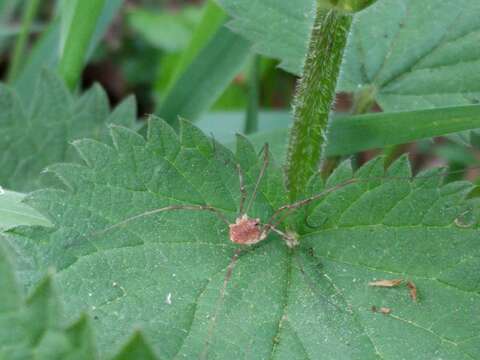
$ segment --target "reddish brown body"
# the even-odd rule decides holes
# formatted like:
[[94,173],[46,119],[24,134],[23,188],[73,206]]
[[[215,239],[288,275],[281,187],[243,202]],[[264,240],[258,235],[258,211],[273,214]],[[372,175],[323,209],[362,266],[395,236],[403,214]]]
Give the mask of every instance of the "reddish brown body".
[[230,237],[231,241],[237,244],[246,245],[252,245],[257,243],[266,238],[266,234],[262,230],[260,226],[260,219],[250,219],[245,215],[241,216],[243,217],[237,218],[235,224],[229,225],[230,233]]

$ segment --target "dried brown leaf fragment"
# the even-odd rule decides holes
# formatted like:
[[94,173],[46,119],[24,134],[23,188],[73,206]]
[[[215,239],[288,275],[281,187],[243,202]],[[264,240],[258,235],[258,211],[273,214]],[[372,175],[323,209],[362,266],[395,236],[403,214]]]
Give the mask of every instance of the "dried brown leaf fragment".
[[408,287],[411,299],[415,302],[417,302],[417,288],[415,284],[411,281],[408,281],[407,283],[407,287]]
[[371,309],[372,312],[376,313],[380,313],[386,315],[388,315],[392,313],[392,309],[387,307],[383,307],[377,308],[377,306],[373,305]]
[[383,280],[372,281],[374,282],[369,282],[369,286],[376,287],[382,287],[391,288],[399,286],[404,280],[405,279],[391,279],[389,280],[385,279],[381,279]]

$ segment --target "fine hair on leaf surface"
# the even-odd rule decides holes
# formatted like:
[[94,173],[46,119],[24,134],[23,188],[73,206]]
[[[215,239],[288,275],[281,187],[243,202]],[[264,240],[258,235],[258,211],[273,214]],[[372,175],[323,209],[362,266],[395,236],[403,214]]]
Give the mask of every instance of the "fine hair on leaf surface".
[[[43,190],[32,193],[26,202],[54,223],[53,229],[19,227],[6,233],[6,240],[24,260],[17,265],[24,284],[34,284],[41,270],[54,265],[58,270],[53,278],[68,317],[74,319],[82,310],[92,315],[100,356],[106,356],[128,338],[134,324],[143,330],[148,343],[160,357],[171,358],[176,356],[218,358],[237,356],[263,358],[271,355],[300,357],[307,351],[312,359],[320,352],[344,358],[372,358],[378,353],[389,359],[396,352],[412,357],[426,348],[459,355],[476,352],[470,336],[480,321],[474,310],[478,305],[476,272],[478,248],[478,222],[471,222],[469,227],[457,226],[455,220],[466,212],[478,214],[478,200],[465,198],[473,186],[466,181],[441,185],[438,169],[412,177],[408,160],[402,157],[385,171],[381,157],[373,160],[354,172],[348,162],[343,163],[325,183],[313,177],[303,197],[307,198],[330,188],[339,187],[321,199],[293,212],[282,226],[298,234],[299,245],[291,249],[275,234],[242,252],[230,241],[226,226],[216,215],[205,211],[168,211],[138,218],[97,237],[91,235],[137,214],[177,204],[210,205],[221,210],[231,224],[237,215],[241,194],[236,163],[241,164],[248,194],[252,194],[264,161],[245,138],[239,136],[235,155],[186,122],[182,122],[179,136],[164,122],[152,119],[146,139],[128,129],[116,126],[111,128],[113,146],[90,140],[74,143],[87,165],[59,164],[49,168],[69,184],[66,190]],[[277,208],[288,203],[282,175],[271,158],[249,216],[267,220]],[[393,278],[409,278],[422,296],[416,304],[405,289],[395,288],[388,291],[367,285],[375,280]],[[399,338],[412,344],[411,350],[389,339],[390,330],[397,328]],[[372,307],[392,309],[387,316],[371,311]],[[452,331],[451,324],[462,321],[464,332]],[[421,345],[415,341],[420,331],[425,340]],[[448,310],[452,300],[458,305],[454,311]],[[438,320],[436,314],[447,311],[446,315]],[[351,178],[359,180],[340,187]]]

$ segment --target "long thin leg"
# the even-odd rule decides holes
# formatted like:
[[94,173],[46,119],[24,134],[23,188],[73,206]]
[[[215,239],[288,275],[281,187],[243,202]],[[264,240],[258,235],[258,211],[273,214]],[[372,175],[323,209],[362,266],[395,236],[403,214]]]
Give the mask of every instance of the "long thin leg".
[[274,232],[281,236],[285,241],[286,245],[290,248],[292,248],[296,247],[299,243],[297,238],[295,235],[286,233],[280,230],[275,227],[271,226],[270,229]]
[[159,213],[168,211],[183,210],[206,211],[214,212],[213,213],[228,226],[230,223],[224,215],[217,209],[211,206],[207,205],[174,205],[147,211],[142,213],[128,218],[106,228],[95,233],[94,235],[102,234],[107,232],[113,229],[123,226],[128,223],[137,219],[144,217],[153,215]]
[[[237,216],[240,217],[244,214],[244,206],[248,195],[246,190],[245,181],[245,177],[242,169],[240,165],[241,164],[235,163],[235,167],[238,175],[239,181],[240,193],[240,197],[239,210]],[[216,153],[216,142],[213,136],[213,134],[211,134],[212,138],[212,145],[214,153],[215,155]],[[227,159],[225,160],[220,160],[222,161],[227,165],[233,165],[231,161]]]
[[243,171],[240,165],[238,164],[236,165],[239,179],[240,193],[241,195],[239,207],[239,212],[238,216],[240,217],[244,215],[244,205],[248,195],[246,189]]
[[[307,205],[314,201],[319,199],[348,185],[353,183],[358,182],[358,179],[350,179],[344,182],[326,190],[318,194],[291,204],[284,205],[277,209],[270,218],[268,222],[263,227],[264,231],[268,231],[268,229],[278,226],[278,224],[284,221],[286,217],[290,215],[292,211],[296,209]],[[284,212],[287,212],[279,219],[276,218]]]
[[199,359],[208,359],[208,350],[210,343],[212,337],[216,326],[216,322],[219,314],[219,310],[223,304],[227,287],[238,259],[242,251],[241,249],[237,249],[234,253],[228,266],[225,275],[222,288],[217,303],[215,307],[215,311],[212,317],[209,325],[207,338],[205,342],[205,346],[203,351]]
[[[294,203],[282,206],[276,210],[270,218],[268,222],[264,225],[262,231],[267,233],[275,228],[280,224],[290,215],[292,211],[296,209],[307,205],[314,201],[319,199],[350,184],[361,182],[367,182],[373,180],[385,180],[385,177],[370,177],[365,179],[361,178],[353,178],[345,181],[314,196],[298,201]],[[405,177],[388,177],[388,179],[410,180],[417,179],[429,178],[434,177],[439,175],[434,175],[432,176],[419,176],[415,178]],[[283,213],[285,214],[279,219],[276,218]]]
[[263,164],[258,177],[255,185],[254,190],[250,199],[247,207],[245,213],[248,213],[257,195],[259,187],[264,176],[267,168],[269,164],[269,147],[268,143],[265,143],[263,150],[264,155]]

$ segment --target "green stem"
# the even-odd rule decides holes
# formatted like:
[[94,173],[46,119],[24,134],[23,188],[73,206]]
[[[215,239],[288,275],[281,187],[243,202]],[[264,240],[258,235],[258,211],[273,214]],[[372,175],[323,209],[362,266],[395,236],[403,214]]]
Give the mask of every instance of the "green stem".
[[245,134],[250,134],[255,133],[258,129],[258,117],[260,89],[260,69],[261,57],[258,55],[254,55],[252,60],[250,69],[249,73],[248,86],[249,86],[248,101],[246,116],[245,130]]
[[98,20],[104,7],[105,0],[82,0],[77,2],[73,18],[70,24],[66,41],[59,67],[59,71],[70,89],[75,89],[81,74],[87,54],[91,39],[95,32]]
[[25,51],[32,24],[38,10],[40,2],[39,0],[29,0],[25,8],[22,16],[22,20],[21,29],[16,41],[11,62],[10,65],[7,76],[7,82],[11,84],[15,79],[22,65],[25,58]]
[[304,190],[309,179],[318,169],[321,158],[322,148],[325,142],[325,137],[330,111],[334,102],[336,86],[344,51],[352,20],[351,16],[336,9],[326,10],[318,8],[314,25],[312,30],[309,48],[304,68],[304,74],[299,84],[294,102],[294,122],[290,137],[290,141],[287,159],[287,168],[286,172],[291,200],[296,200]]

